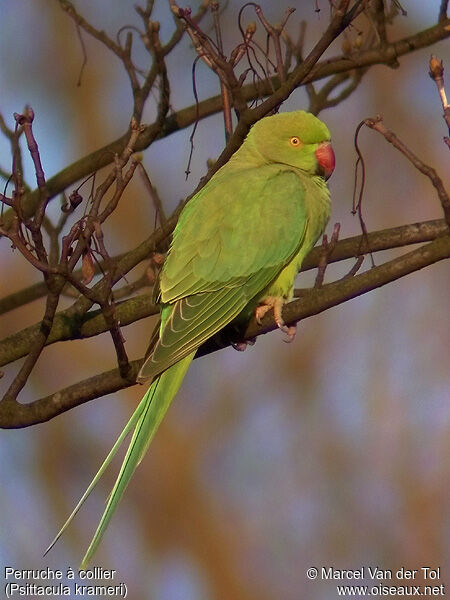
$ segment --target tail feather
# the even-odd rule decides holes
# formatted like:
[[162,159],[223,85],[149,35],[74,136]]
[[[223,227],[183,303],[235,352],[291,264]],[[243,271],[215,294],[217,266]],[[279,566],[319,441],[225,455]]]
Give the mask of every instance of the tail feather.
[[107,501],[105,509],[93,538],[82,561],[80,569],[85,569],[95,552],[118,504],[136,468],[141,461],[155,433],[179,387],[194,356],[193,352],[161,374],[151,385],[143,399],[144,404],[141,410],[126,454],[119,473],[110,495]]
[[96,485],[108,466],[122,444],[125,438],[131,430],[136,424],[145,406],[146,398],[146,394],[141,400],[107,456],[86,490],[70,515],[64,524],[43,554],[44,557],[53,547],[62,535],[78,512],[81,507]]
[[134,428],[133,434],[116,481],[107,500],[105,509],[93,538],[82,561],[80,569],[85,569],[95,552],[118,504],[136,468],[141,461],[172,400],[176,394],[195,353],[195,351],[159,375],[151,385],[142,399],[111,450],[73,511],[43,555],[45,556],[61,536],[73,519],[92,490],[98,482],[127,435]]

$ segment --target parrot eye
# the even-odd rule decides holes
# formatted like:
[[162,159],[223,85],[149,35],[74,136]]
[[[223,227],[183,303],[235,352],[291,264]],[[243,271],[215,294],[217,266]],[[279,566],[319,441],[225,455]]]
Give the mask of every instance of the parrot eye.
[[300,140],[297,136],[294,136],[290,138],[289,142],[292,147],[296,148],[300,146],[301,145],[301,141]]

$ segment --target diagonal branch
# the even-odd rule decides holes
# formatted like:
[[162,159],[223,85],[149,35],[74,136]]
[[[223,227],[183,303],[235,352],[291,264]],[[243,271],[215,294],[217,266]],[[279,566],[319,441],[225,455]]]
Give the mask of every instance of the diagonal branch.
[[386,128],[380,116],[367,119],[364,122],[368,127],[377,131],[390,143],[402,153],[414,165],[416,169],[429,178],[437,193],[443,210],[446,222],[450,227],[450,199],[445,189],[442,181],[435,169],[426,164],[421,160],[391,131]]
[[[422,223],[417,223],[375,232],[368,234],[367,240],[361,236],[356,236],[338,241],[331,255],[327,258],[328,264],[359,256],[362,248],[367,241],[372,252],[380,251],[403,246],[431,241],[447,233],[448,229],[444,220],[435,220]],[[61,341],[81,339],[95,336],[109,330],[100,309],[81,314],[71,307],[55,315],[53,326],[47,341],[48,345]],[[116,304],[115,314],[122,327],[144,318],[159,313],[159,307],[153,304],[151,294],[142,294],[138,296]],[[29,347],[30,342],[39,330],[39,322],[0,341],[0,366],[8,364],[26,355]],[[323,252],[322,247],[318,246],[305,258],[301,271],[307,271],[318,267]],[[28,290],[35,291],[36,285],[22,291],[24,298],[29,298]],[[8,306],[16,298],[13,294]],[[42,295],[48,292],[44,289]]]
[[[391,65],[400,57],[450,37],[450,19],[445,19],[434,26],[386,45],[381,48],[370,49],[348,57],[344,56],[333,59],[328,59],[318,62],[302,80],[302,85],[314,81],[333,75],[379,64]],[[111,163],[115,154],[120,154],[129,138],[129,131],[120,138],[85,156],[47,180],[47,188],[50,199],[77,181]],[[222,96],[215,96],[165,117],[160,128],[157,122],[149,125],[141,135],[134,150],[140,151],[148,147],[155,139],[159,139],[192,125],[197,118],[201,119],[221,111],[222,107]],[[249,84],[242,87],[242,95],[247,102],[272,93],[276,79],[258,82],[258,85]],[[25,217],[33,216],[38,200],[38,194],[36,190],[22,198]],[[10,229],[13,213],[9,210],[3,215],[3,225],[5,229]]]
[[[290,325],[308,317],[318,314],[333,307],[378,288],[441,260],[450,258],[450,235],[447,234],[400,257],[387,262],[353,277],[345,278],[322,287],[309,290],[302,290],[301,298],[286,305],[283,310],[283,318],[286,324]],[[200,349],[197,355],[202,356],[228,346],[236,339],[236,328],[228,327],[213,338],[209,339]],[[273,313],[271,310],[262,320],[261,326],[257,324],[255,319],[251,320],[241,339],[248,340],[278,328],[273,318]]]
[[[432,242],[402,256],[354,277],[345,279],[313,290],[285,306],[282,316],[287,323],[293,323],[322,312],[421,269],[436,262],[450,257],[450,235],[445,235]],[[68,410],[95,398],[132,386],[129,379],[122,379],[117,368],[95,376],[26,405],[10,401],[0,403],[0,427],[5,428],[18,428],[25,427],[46,421]],[[250,339],[277,329],[272,314],[268,314],[259,326],[253,319],[244,333],[244,339]],[[227,340],[227,328],[223,334],[208,341],[198,352],[198,357],[228,346],[235,335],[232,330]],[[141,361],[137,360],[130,363],[130,373],[137,374]]]
[[53,276],[53,278],[49,278],[49,287],[44,315],[35,336],[30,341],[25,361],[7,391],[1,402],[7,402],[14,401],[27,382],[29,376],[42,352],[43,349],[47,342],[53,323],[54,318],[58,304],[61,290],[64,284],[64,280],[58,276]]

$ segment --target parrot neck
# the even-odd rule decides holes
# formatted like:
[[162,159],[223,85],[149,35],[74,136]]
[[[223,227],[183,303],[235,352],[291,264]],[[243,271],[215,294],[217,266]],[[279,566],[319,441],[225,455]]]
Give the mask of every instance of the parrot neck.
[[250,168],[263,166],[269,163],[260,152],[254,140],[251,131],[245,141],[238,150],[234,153],[229,162],[232,163],[234,168]]

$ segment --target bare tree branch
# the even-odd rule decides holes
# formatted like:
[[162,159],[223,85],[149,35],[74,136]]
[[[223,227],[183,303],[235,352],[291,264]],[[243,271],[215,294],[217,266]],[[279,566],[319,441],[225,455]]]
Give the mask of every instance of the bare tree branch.
[[[257,3],[246,3],[254,10],[267,35],[266,47],[257,40],[253,24],[245,30],[239,19],[242,41],[226,56],[223,49],[218,2],[204,2],[196,16],[169,0],[175,19],[175,31],[164,46],[159,37],[160,23],[151,20],[153,1],[135,9],[142,20],[140,28],[127,25],[118,30],[116,41],[86,21],[68,0],[58,1],[75,22],[83,49],[82,30],[104,44],[121,60],[131,82],[134,118],[127,133],[114,142],[81,159],[46,182],[32,128],[33,114],[30,108],[16,116],[16,130],[12,132],[0,118],[0,129],[11,142],[13,156],[11,178],[15,190],[0,199],[8,208],[0,217],[0,235],[6,235],[34,268],[42,272],[44,282],[0,300],[0,314],[35,297],[47,296],[43,321],[0,341],[0,365],[27,356],[0,404],[0,427],[21,427],[44,421],[90,399],[133,385],[140,360],[129,362],[120,327],[159,311],[147,293],[118,303],[116,298],[135,293],[136,286],[122,284],[118,292],[113,289],[130,270],[153,255],[153,266],[135,282],[140,286],[154,283],[158,253],[166,247],[182,205],[167,219],[147,176],[146,180],[162,225],[133,250],[114,258],[109,255],[102,231],[103,222],[114,212],[140,161],[132,153],[207,115],[224,110],[227,145],[184,205],[235,152],[254,123],[275,110],[298,87],[306,84],[311,103],[310,110],[316,114],[345,100],[357,87],[367,69],[374,64],[398,65],[398,57],[450,36],[450,22],[443,15],[448,3],[442,2],[437,26],[390,43],[386,26],[390,17],[383,1],[369,5],[365,0],[336,0],[330,3],[329,26],[306,57],[302,54],[304,26],[296,46],[283,29],[292,9],[287,11],[281,25],[270,24]],[[450,199],[433,167],[424,164],[378,119],[366,119],[365,124],[378,131],[432,181],[441,202],[445,219],[368,233],[360,214],[363,236],[338,241],[338,224],[329,243],[325,235],[322,246],[313,250],[301,269],[319,268],[314,289],[295,291],[300,299],[288,304],[282,314],[289,325],[450,256]],[[119,368],[75,384],[25,406],[16,400],[45,346],[54,342],[94,336],[107,331],[111,334]],[[170,88],[165,60],[168,53],[187,31],[197,53],[217,76],[222,94],[169,116]],[[237,331],[234,325],[228,326],[198,350],[199,357],[237,341],[248,340],[276,328],[270,315],[259,326],[253,319],[245,331]],[[91,187],[84,209],[78,207],[86,200],[80,193],[82,184],[70,194],[56,226],[45,212],[50,199],[88,174]],[[405,255],[358,274],[366,253],[426,241],[430,242]],[[36,170],[37,190],[31,191],[23,181],[22,160],[18,139],[23,132]],[[342,279],[323,286],[324,274],[330,263],[354,257],[356,261]],[[140,69],[133,63],[133,39],[137,35],[151,59],[148,69]],[[447,104],[443,82],[443,64],[432,58],[429,71],[436,83],[445,110]],[[156,98],[157,118],[150,126],[138,125],[151,93]],[[347,29],[340,57],[319,61],[332,42]],[[80,294],[69,308],[57,313],[59,298],[69,286]],[[209,6],[212,12],[216,42],[197,24]],[[351,23],[363,12],[371,28],[365,37]],[[98,186],[95,172],[113,160],[115,166]],[[84,211],[60,241],[68,214]],[[241,60],[249,65],[238,73],[234,70]],[[233,133],[232,107],[239,119]],[[312,82],[328,77],[320,89]],[[243,85],[249,73],[254,83]],[[92,284],[96,271],[102,275]],[[288,71],[294,56],[297,63]]]
[[439,60],[437,57],[432,55],[429,64],[430,68],[429,73],[430,77],[435,81],[438,92],[444,112],[443,117],[447,126],[449,135],[444,137],[444,141],[450,149],[450,106],[447,99],[444,80],[444,70],[443,61]]
[[[379,64],[391,65],[400,57],[450,37],[450,19],[446,19],[430,28],[388,44],[382,48],[370,49],[349,57],[345,56],[318,62],[302,80],[301,85],[333,75]],[[121,153],[129,137],[128,131],[122,137],[85,156],[47,180],[48,197],[52,198],[79,180],[111,163],[113,155]],[[156,139],[162,138],[187,127],[194,123],[197,117],[201,119],[216,113],[222,110],[222,96],[219,95],[206,100],[176,112],[164,118],[163,122],[150,124],[141,135],[135,149],[137,151],[145,149]],[[242,87],[242,95],[247,102],[264,95],[272,94],[272,81],[263,81],[257,86],[249,84]],[[25,216],[32,216],[37,206],[37,190],[23,197],[23,208]],[[7,230],[11,225],[13,214],[8,209],[3,216],[3,227]]]
[[[413,251],[359,275],[314,289],[284,307],[283,316],[285,322],[290,324],[317,314],[380,287],[450,256],[450,236],[447,234]],[[16,428],[25,427],[46,421],[68,410],[88,401],[133,385],[132,380],[137,373],[142,361],[138,360],[130,363],[130,376],[127,380],[121,377],[118,368],[95,376],[26,405],[8,400],[0,403],[0,428]],[[211,339],[199,349],[198,356],[202,356],[230,345],[237,333],[227,327],[223,332]],[[260,326],[253,318],[243,335],[243,339],[250,339],[277,329],[271,312],[262,321]]]
[[[446,222],[442,219],[411,224],[370,233],[368,234],[369,246],[372,252],[406,246],[412,244],[427,242],[435,239],[446,232],[447,228]],[[47,289],[44,282],[39,282],[0,299],[0,315],[25,305],[46,295]],[[332,254],[328,259],[328,263],[336,262],[357,256],[364,249],[362,235],[341,240],[337,244]],[[301,272],[318,267],[320,249],[315,247],[305,259],[302,265]],[[140,283],[137,287],[131,284],[128,295],[140,287]],[[83,318],[83,322],[92,322],[92,315]],[[111,258],[115,262],[120,259],[122,255]],[[81,276],[81,271],[74,272],[74,276]],[[115,294],[116,299],[120,294],[122,287]],[[94,335],[105,330],[100,328]],[[69,337],[64,337],[60,339],[72,339]],[[120,319],[123,325],[123,315]],[[84,331],[82,325],[80,332]],[[0,360],[0,365],[5,363]],[[154,313],[149,312],[147,316]]]
[[[286,324],[290,325],[308,317],[313,316],[349,300],[392,282],[413,272],[450,257],[450,236],[449,233],[417,249],[356,276],[345,278],[333,283],[309,290],[303,290],[300,298],[285,305],[283,312],[283,318]],[[229,326],[206,342],[199,350],[198,355],[202,356],[219,349],[226,347],[236,340],[236,329]],[[239,339],[250,340],[262,334],[278,329],[271,310],[262,320],[261,326],[253,318]]]
[[374,119],[366,119],[365,124],[369,127],[379,132],[389,142],[408,158],[409,161],[414,165],[416,169],[429,178],[436,191],[442,206],[446,222],[450,227],[450,199],[445,189],[441,179],[433,168],[426,164],[421,160],[408,148],[401,141],[394,133],[385,127],[380,116]]
[[[444,220],[435,220],[422,223],[418,223],[384,230],[368,234],[368,242],[372,252],[380,251],[433,240],[445,235],[448,229]],[[81,315],[72,307],[56,314],[52,328],[47,341],[47,345],[60,341],[89,338],[104,332],[108,329],[100,310],[92,311]],[[151,294],[144,294],[116,304],[116,317],[120,322],[122,327],[136,321],[158,313],[160,308],[152,303]],[[8,364],[26,355],[31,341],[41,325],[37,323],[0,341],[0,367]],[[328,264],[359,256],[362,250],[365,250],[365,239],[361,236],[356,236],[338,241],[327,260]],[[323,251],[321,246],[317,246],[305,259],[301,268],[302,272],[319,267]]]

